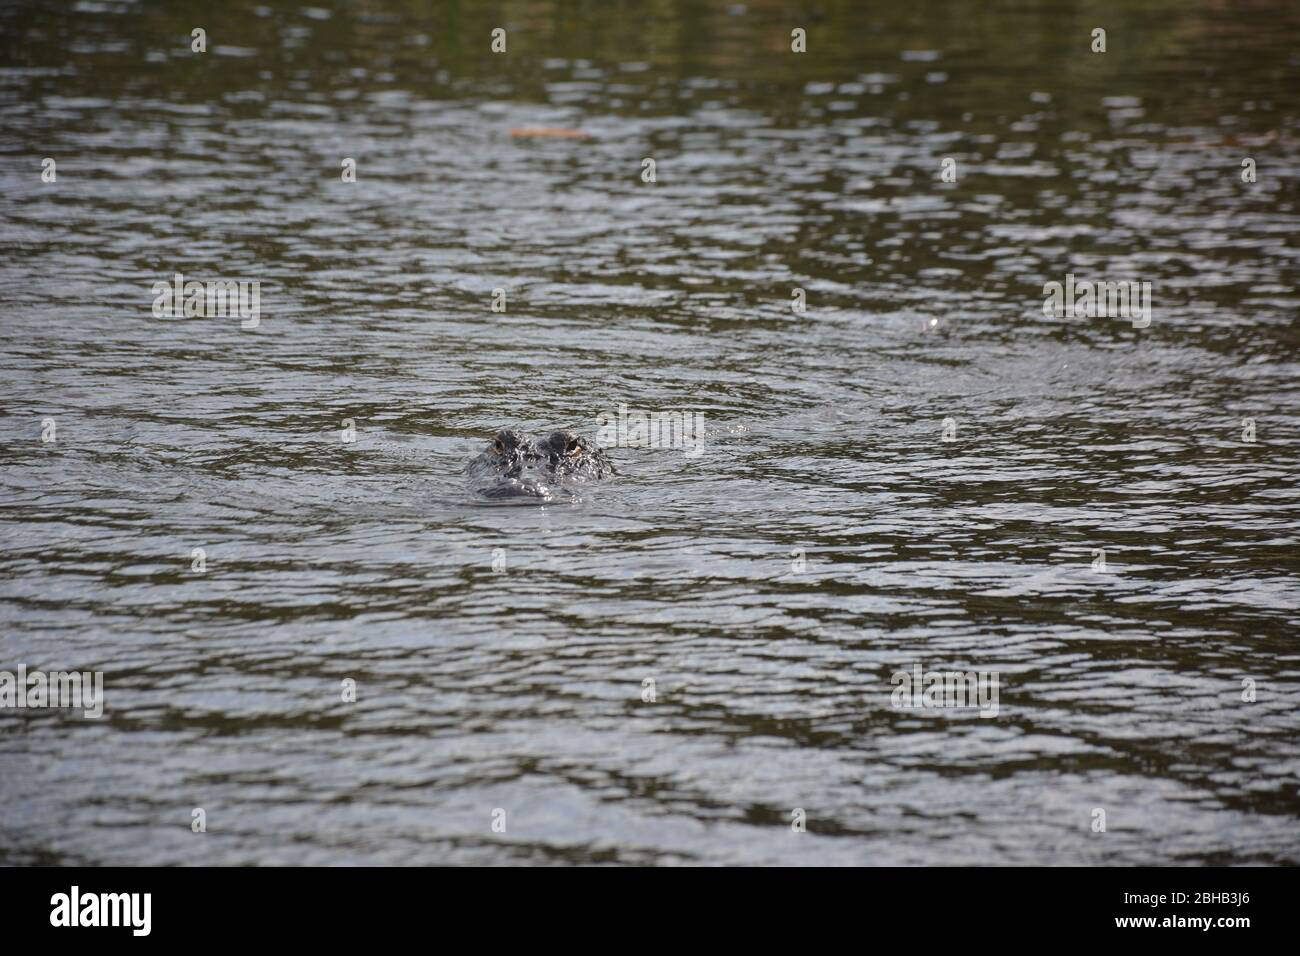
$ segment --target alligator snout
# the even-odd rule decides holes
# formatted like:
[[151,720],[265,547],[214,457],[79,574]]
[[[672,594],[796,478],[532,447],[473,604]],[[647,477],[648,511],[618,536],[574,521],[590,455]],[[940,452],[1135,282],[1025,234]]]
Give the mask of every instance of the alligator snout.
[[516,429],[503,429],[496,434],[491,444],[466,466],[472,492],[482,497],[500,501],[539,502],[576,497],[584,484],[614,474],[613,469],[603,451],[592,442],[572,432],[558,431],[535,437]]

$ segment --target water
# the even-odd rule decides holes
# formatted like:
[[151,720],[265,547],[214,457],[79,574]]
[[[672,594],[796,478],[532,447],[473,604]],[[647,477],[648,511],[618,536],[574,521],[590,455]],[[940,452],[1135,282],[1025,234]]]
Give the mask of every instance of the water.
[[[828,0],[808,23],[809,53],[789,53],[790,20],[781,4],[669,4],[660,13],[535,2],[496,6],[319,0],[319,5],[78,3],[5,9],[0,84],[0,381],[0,668],[102,670],[107,703],[99,721],[54,709],[0,712],[0,863],[329,864],[516,863],[1300,863],[1297,293],[1299,11],[1288,2],[1103,5],[866,5]],[[582,430],[617,407],[705,413],[704,450],[612,448],[621,476],[571,504],[493,509],[466,497],[457,472],[501,425]],[[1070,274],[1153,283],[1152,324],[1043,316],[1043,284]],[[894,709],[890,675],[914,666],[998,672],[1000,713]],[[228,318],[155,319],[151,286],[176,274],[261,282],[260,326]],[[579,128],[588,139],[512,139],[515,127]],[[488,51],[494,26],[508,27],[508,54]],[[1087,49],[1097,25],[1108,28],[1108,53]],[[207,53],[190,53],[192,27],[207,29]],[[940,181],[942,158],[957,159],[958,182]],[[57,160],[57,182],[41,183],[42,158]]]

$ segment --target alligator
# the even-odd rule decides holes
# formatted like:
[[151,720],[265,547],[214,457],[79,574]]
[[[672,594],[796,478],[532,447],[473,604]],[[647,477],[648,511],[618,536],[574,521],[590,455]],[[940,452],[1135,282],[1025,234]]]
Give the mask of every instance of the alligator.
[[495,500],[544,503],[559,498],[575,499],[584,484],[616,473],[604,452],[588,439],[568,431],[555,431],[543,436],[532,437],[517,429],[508,428],[498,431],[491,445],[469,462],[465,470],[472,492],[481,497]]

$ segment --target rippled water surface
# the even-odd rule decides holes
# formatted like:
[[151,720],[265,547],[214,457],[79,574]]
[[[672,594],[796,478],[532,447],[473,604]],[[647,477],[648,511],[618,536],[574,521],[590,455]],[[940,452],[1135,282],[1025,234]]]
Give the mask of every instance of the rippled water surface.
[[[1010,3],[740,4],[128,3],[110,1],[12,6],[0,13],[0,668],[102,670],[107,704],[99,721],[61,710],[0,710],[0,862],[201,864],[634,863],[1300,863],[1297,290],[1300,14],[1291,2]],[[567,504],[491,508],[466,494],[460,471],[498,427],[572,428],[589,436],[616,406],[705,414],[704,450],[610,448],[619,476]],[[998,672],[1000,713],[895,709],[890,675],[913,666]],[[154,318],[151,287],[174,275],[259,280],[262,320]],[[1043,315],[1043,285],[1067,276],[1152,283],[1151,324]],[[526,127],[580,129],[587,138],[519,138]],[[791,28],[808,29],[808,53],[790,53]],[[1108,29],[1107,53],[1089,51],[1095,26]],[[488,48],[496,26],[507,28],[507,53]],[[208,51],[191,53],[190,29],[202,26]]]

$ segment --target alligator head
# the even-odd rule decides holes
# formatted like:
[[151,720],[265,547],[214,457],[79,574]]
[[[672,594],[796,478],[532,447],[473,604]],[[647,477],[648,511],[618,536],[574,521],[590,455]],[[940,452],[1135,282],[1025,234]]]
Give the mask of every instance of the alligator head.
[[491,444],[468,464],[465,470],[473,493],[491,499],[543,502],[576,497],[584,483],[601,479],[614,473],[613,468],[602,450],[587,439],[568,431],[556,431],[534,438],[516,429],[503,429],[497,433]]

